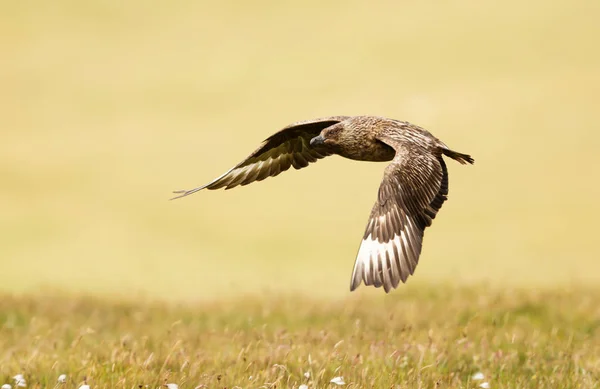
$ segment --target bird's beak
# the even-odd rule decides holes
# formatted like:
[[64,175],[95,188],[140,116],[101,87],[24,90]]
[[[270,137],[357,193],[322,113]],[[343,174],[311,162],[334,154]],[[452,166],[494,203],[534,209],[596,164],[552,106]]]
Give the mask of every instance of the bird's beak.
[[310,140],[310,146],[313,147],[321,145],[323,145],[325,140],[322,135],[318,135]]

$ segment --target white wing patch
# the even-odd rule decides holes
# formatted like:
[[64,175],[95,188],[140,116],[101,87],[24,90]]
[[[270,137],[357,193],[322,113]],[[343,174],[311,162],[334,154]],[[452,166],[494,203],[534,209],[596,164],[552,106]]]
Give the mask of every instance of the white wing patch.
[[[355,289],[362,281],[367,285],[378,287],[383,286],[386,292],[398,286],[400,281],[406,282],[407,278],[414,273],[420,252],[422,235],[409,216],[403,215],[400,231],[396,231],[388,241],[381,241],[370,233],[362,240],[356,260],[352,276],[351,290]],[[378,224],[380,228],[385,228],[386,215],[381,215],[374,219],[371,219],[370,223]]]
[[353,284],[358,286],[361,280],[367,285],[373,285],[377,287],[383,286],[386,292],[398,286],[400,280],[405,282],[409,275],[413,273],[414,268],[410,266],[405,255],[403,255],[403,242],[405,247],[407,246],[405,234],[397,235],[387,242],[381,242],[370,235],[362,241],[356,260],[352,278]]

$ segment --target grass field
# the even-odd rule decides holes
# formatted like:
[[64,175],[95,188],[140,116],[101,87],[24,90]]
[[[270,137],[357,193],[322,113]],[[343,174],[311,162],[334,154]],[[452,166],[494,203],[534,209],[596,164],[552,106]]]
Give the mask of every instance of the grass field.
[[[168,304],[98,300],[93,298],[11,298],[0,301],[2,326],[0,330],[0,379],[8,380],[17,373],[23,374],[30,386],[53,387],[59,374],[68,373],[67,388],[86,382],[94,388],[118,388],[156,387],[165,383],[177,383],[183,388],[296,388],[303,383],[314,388],[328,387],[333,377],[342,377],[348,388],[420,388],[447,387],[476,388],[484,382],[495,388],[595,388],[600,380],[600,294],[596,290],[576,289],[549,292],[515,291],[493,292],[483,288],[461,289],[442,287],[375,299],[350,297],[326,302],[298,296],[286,298],[246,298],[199,304]],[[484,373],[484,380],[474,381],[471,377],[478,372]]]
[[[31,386],[51,387],[60,372],[70,375],[68,386],[77,386],[87,376],[92,387],[133,387],[175,382],[183,388],[208,387],[293,387],[306,382],[311,388],[326,387],[333,376],[343,376],[348,386],[367,387],[478,387],[468,377],[481,370],[492,387],[598,387],[600,251],[597,241],[598,200],[600,68],[600,4],[597,0],[563,1],[409,1],[253,2],[234,1],[118,2],[112,0],[36,2],[26,0],[1,5],[0,28],[0,381],[23,372]],[[348,288],[353,262],[385,165],[361,163],[331,157],[303,170],[231,191],[207,192],[170,203],[171,191],[204,184],[238,162],[274,131],[296,120],[339,115],[372,114],[407,120],[426,128],[454,149],[475,156],[474,167],[449,162],[450,196],[426,236],[416,275],[390,296],[363,286],[350,295]],[[301,375],[310,369],[311,382]]]

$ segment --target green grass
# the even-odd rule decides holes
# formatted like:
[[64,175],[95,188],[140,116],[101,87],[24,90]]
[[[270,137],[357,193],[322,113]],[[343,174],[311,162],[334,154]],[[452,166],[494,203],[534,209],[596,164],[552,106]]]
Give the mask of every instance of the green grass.
[[513,290],[493,291],[483,286],[470,288],[433,287],[376,299],[351,297],[325,302],[298,296],[255,296],[227,301],[181,304],[64,297],[3,297],[0,301],[0,380],[9,381],[14,374],[23,373],[31,386],[53,387],[59,373],[69,374],[68,388],[86,381],[94,388],[119,388],[156,387],[166,382],[179,384],[181,388],[194,388],[201,385],[212,388],[294,388],[305,382],[312,388],[328,387],[332,377],[342,376],[349,388],[475,388],[482,382],[470,380],[473,373],[482,372],[492,388],[596,388],[600,379],[600,295],[597,290],[577,289],[554,291]]

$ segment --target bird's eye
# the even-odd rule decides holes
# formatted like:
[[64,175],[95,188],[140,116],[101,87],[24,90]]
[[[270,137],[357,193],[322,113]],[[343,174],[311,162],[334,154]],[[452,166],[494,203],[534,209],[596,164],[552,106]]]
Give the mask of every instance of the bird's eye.
[[325,136],[328,137],[333,137],[337,136],[340,130],[339,128],[334,128],[327,131],[326,130]]

